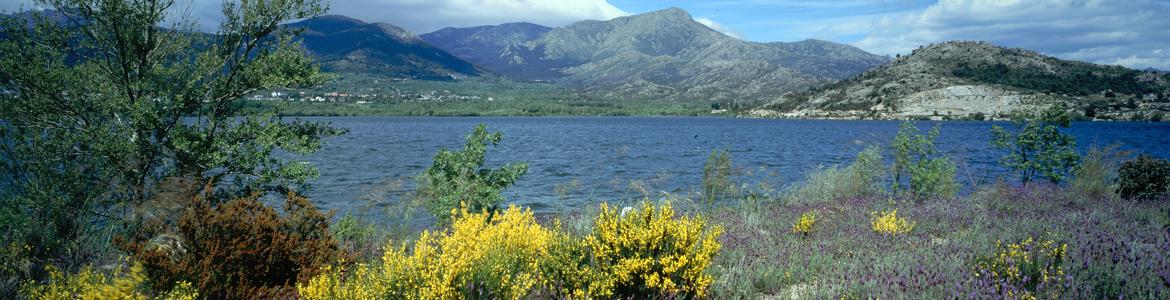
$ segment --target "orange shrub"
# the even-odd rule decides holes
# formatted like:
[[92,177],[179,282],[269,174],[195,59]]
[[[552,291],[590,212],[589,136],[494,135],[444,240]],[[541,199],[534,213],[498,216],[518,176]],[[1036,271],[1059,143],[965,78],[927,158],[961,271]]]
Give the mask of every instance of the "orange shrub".
[[164,290],[176,282],[184,281],[193,283],[200,293],[210,298],[227,298],[282,297],[295,295],[295,283],[314,277],[326,263],[338,261],[341,252],[329,231],[329,215],[318,210],[305,198],[290,192],[287,196],[284,215],[260,202],[258,195],[232,200],[215,206],[200,200],[184,210],[173,229],[158,225],[150,226],[125,246],[143,262],[156,288]]

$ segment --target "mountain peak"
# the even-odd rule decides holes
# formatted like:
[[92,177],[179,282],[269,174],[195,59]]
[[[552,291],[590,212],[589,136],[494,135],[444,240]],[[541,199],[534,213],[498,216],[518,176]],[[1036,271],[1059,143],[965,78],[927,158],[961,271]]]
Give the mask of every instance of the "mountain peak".
[[342,15],[324,15],[313,18],[320,20],[327,20],[341,22],[345,22],[355,24],[365,24],[365,22],[354,18]]
[[691,15],[685,10],[681,8],[675,7],[671,7],[666,9],[646,13],[643,15],[650,15],[668,17],[675,18],[679,18],[692,19]]
[[400,40],[407,41],[420,41],[418,36],[400,27],[391,24],[383,23],[375,23],[375,26],[384,33],[395,37]]
[[289,26],[308,29],[310,31],[305,34],[330,34],[368,24],[360,20],[340,15],[326,15],[312,18],[289,24]]

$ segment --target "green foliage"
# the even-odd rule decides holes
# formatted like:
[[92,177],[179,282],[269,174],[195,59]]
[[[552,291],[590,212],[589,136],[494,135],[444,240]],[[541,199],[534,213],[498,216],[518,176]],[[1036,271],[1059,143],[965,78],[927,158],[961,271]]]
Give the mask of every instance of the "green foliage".
[[467,210],[474,212],[497,212],[504,200],[501,192],[512,184],[528,171],[527,163],[511,163],[494,170],[484,169],[485,157],[488,145],[495,146],[502,140],[501,132],[489,133],[481,122],[467,138],[463,150],[458,151],[440,150],[434,157],[432,165],[417,178],[419,189],[418,193],[428,210],[440,220],[449,220],[451,212],[464,204]]
[[1156,111],[1156,112],[1151,113],[1148,118],[1149,121],[1154,122],[1160,122],[1164,120],[1165,119],[1165,115],[1164,113],[1160,111]]
[[789,187],[784,197],[789,203],[811,203],[826,202],[846,198],[869,197],[881,194],[883,190],[880,184],[884,171],[880,147],[873,146],[860,153],[852,164],[843,168],[834,166],[818,170],[805,175],[803,181],[796,185]]
[[1170,190],[1170,162],[1164,159],[1155,158],[1148,155],[1139,155],[1136,159],[1123,163],[1118,172],[1118,192],[1123,199],[1156,200],[1166,197]]
[[894,162],[891,169],[893,176],[892,190],[896,195],[902,187],[904,180],[908,185],[909,191],[915,199],[921,200],[925,198],[946,198],[953,197],[958,190],[958,185],[954,178],[957,167],[946,157],[940,155],[934,145],[934,141],[940,133],[937,125],[926,135],[920,134],[914,123],[908,121],[902,123],[898,132],[891,144],[894,154]]
[[283,121],[268,114],[240,112],[240,97],[259,89],[317,84],[324,78],[280,24],[290,20],[315,16],[326,10],[318,0],[267,1],[249,0],[225,3],[225,18],[216,36],[198,32],[194,23],[173,14],[175,1],[77,0],[40,0],[43,5],[65,13],[63,19],[38,18],[30,24],[23,18],[3,18],[0,46],[0,88],[11,91],[0,96],[0,155],[5,159],[0,170],[0,206],[4,207],[0,224],[8,233],[0,244],[26,246],[32,271],[6,275],[39,277],[43,265],[52,263],[71,268],[99,253],[87,253],[103,247],[113,227],[136,221],[135,215],[153,213],[134,209],[159,198],[158,185],[173,177],[191,178],[201,183],[192,185],[189,191],[215,193],[217,199],[302,184],[317,173],[307,162],[275,158],[276,151],[302,155],[319,149],[322,137],[340,133],[322,124]]
[[1078,63],[1063,64],[1061,72],[1055,73],[1044,69],[1032,68],[1014,68],[1002,63],[995,64],[961,65],[954,69],[953,74],[957,77],[970,79],[980,82],[994,83],[1029,89],[1074,95],[1084,95],[1109,91],[1105,96],[1110,96],[1113,92],[1140,95],[1156,92],[1149,84],[1145,84],[1137,79],[1143,72],[1121,67],[1103,67],[1095,65]]
[[1059,183],[1078,164],[1080,157],[1075,150],[1075,140],[1071,135],[1061,132],[1059,128],[1070,128],[1071,118],[1063,106],[1056,105],[1051,107],[1038,116],[1022,112],[1015,112],[1012,118],[1013,130],[1009,130],[997,125],[992,128],[992,146],[1009,151],[1001,162],[1007,167],[1021,172],[1021,179],[1025,185],[1038,176],[1047,178],[1054,183]]
[[705,201],[708,206],[713,205],[717,200],[721,200],[730,195],[734,197],[736,184],[732,180],[732,162],[730,150],[713,150],[704,164],[702,181],[703,195]]
[[351,214],[346,214],[338,219],[330,228],[331,234],[338,242],[341,249],[357,257],[367,257],[372,255],[380,238],[375,225],[364,221],[358,217]]
[[214,205],[202,200],[183,211],[173,230],[163,222],[154,222],[125,240],[123,247],[142,261],[155,289],[164,290],[179,281],[191,282],[202,294],[212,298],[284,297],[294,292],[295,283],[314,277],[322,266],[340,259],[342,255],[329,230],[329,214],[323,213],[314,207],[308,199],[291,192],[286,195],[285,211],[279,212],[262,203],[258,194]]

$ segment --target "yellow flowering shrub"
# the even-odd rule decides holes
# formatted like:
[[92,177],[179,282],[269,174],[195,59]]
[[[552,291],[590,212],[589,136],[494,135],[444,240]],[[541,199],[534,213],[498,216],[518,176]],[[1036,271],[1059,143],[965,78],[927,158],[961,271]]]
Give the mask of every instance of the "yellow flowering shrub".
[[974,275],[977,279],[990,284],[1007,299],[1035,299],[1039,298],[1056,299],[1060,298],[1065,276],[1062,264],[1067,254],[1067,244],[1050,240],[1038,241],[1030,237],[1018,243],[1004,245],[1003,241],[998,241],[994,255],[976,260]]
[[488,213],[467,213],[457,214],[449,230],[434,232],[424,231],[410,250],[404,245],[387,245],[380,267],[361,264],[351,268],[352,275],[347,277],[345,270],[330,268],[307,283],[298,285],[299,294],[306,299],[345,299],[396,298],[419,299],[494,298],[518,299],[526,296],[543,282],[538,261],[549,254],[549,246],[556,234],[537,224],[531,210],[512,207],[493,217]]
[[154,299],[193,300],[198,298],[198,293],[189,282],[178,282],[169,292],[153,297],[147,292],[148,288],[142,265],[135,263],[127,273],[118,268],[112,275],[107,275],[94,271],[92,267],[86,267],[76,274],[65,274],[53,267],[48,267],[49,282],[43,285],[27,284],[22,288],[22,293],[32,299]]
[[897,209],[889,211],[874,212],[872,222],[872,230],[878,233],[893,235],[910,233],[916,225],[904,218],[899,218],[897,215]]
[[802,214],[792,228],[792,232],[798,234],[807,235],[811,233],[815,226],[817,220],[814,212],[810,211]]
[[583,242],[589,251],[592,267],[603,274],[599,281],[590,283],[588,295],[598,298],[635,298],[639,299],[666,296],[704,296],[713,279],[705,270],[722,245],[716,240],[722,229],[717,226],[709,226],[703,217],[678,217],[669,202],[659,207],[646,203],[640,208],[623,215],[618,210],[602,204],[591,235],[587,236]]
[[565,233],[557,221],[551,230],[537,224],[531,211],[512,207],[495,216],[485,213],[455,213],[450,230],[436,232],[424,231],[413,246],[388,244],[380,264],[357,264],[346,268],[328,267],[319,275],[296,287],[304,299],[366,299],[389,298],[422,299],[493,298],[513,299],[539,297],[583,299],[596,298],[655,298],[674,296],[704,296],[714,279],[705,271],[721,247],[716,239],[722,229],[708,225],[703,218],[677,217],[669,204],[657,207],[647,204],[624,215],[603,203],[591,234],[581,237]]

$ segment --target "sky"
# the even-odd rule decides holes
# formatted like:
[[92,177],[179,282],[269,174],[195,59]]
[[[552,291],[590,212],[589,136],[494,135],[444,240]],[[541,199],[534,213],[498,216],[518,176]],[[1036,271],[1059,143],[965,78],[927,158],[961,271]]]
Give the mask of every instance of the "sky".
[[[1143,69],[1151,67],[1170,71],[1170,0],[638,0],[331,0],[329,13],[345,15],[368,21],[392,23],[416,33],[424,33],[450,26],[461,27],[524,21],[554,27],[588,19],[605,20],[621,16],[677,7],[687,10],[695,20],[731,36],[755,42],[796,41],[812,38],[850,44],[870,52],[885,55],[905,54],[921,45],[951,40],[983,40],[1003,46],[1023,48],[1062,58]],[[214,30],[221,0],[178,0],[180,9],[201,22],[204,29]],[[0,0],[0,10],[12,11],[33,6],[29,0]]]

